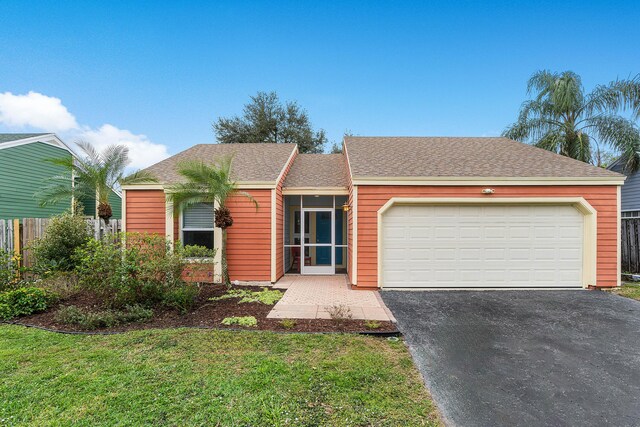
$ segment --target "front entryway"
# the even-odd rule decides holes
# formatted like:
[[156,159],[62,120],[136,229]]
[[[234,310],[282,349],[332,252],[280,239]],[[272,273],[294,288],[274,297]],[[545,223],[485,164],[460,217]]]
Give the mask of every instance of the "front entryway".
[[308,261],[301,264],[301,274],[335,274],[335,263],[332,255],[334,244],[334,234],[335,218],[333,209],[329,208],[308,208],[303,210],[302,221],[303,228],[305,228],[305,221],[310,221],[313,225],[313,230],[309,233],[309,237],[302,242],[303,251]]
[[287,195],[285,199],[284,214],[284,271],[288,274],[319,275],[330,275],[338,273],[346,273],[347,261],[347,214],[343,208],[347,200],[346,196],[321,195],[315,196]]
[[338,274],[326,276],[322,275],[305,276],[301,275],[287,275],[275,284],[274,288],[287,290],[284,295],[268,315],[267,318],[310,319],[331,319],[331,310],[337,307],[345,307],[353,319],[385,321],[395,321],[379,295],[378,291],[366,290],[352,290],[348,284],[346,276]]

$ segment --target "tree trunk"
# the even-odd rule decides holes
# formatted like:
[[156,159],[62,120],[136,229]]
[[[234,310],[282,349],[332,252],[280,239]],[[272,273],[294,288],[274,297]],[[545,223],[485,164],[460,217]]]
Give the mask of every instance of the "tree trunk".
[[221,259],[221,264],[222,280],[223,284],[229,287],[231,286],[228,270],[227,259],[227,232],[226,228],[222,228],[222,236]]

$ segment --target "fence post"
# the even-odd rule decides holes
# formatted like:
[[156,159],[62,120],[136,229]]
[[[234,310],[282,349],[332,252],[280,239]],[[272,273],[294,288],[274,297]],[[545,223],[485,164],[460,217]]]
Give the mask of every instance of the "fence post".
[[19,219],[14,219],[13,222],[13,231],[14,247],[14,251],[15,255],[20,256],[21,252],[20,237],[20,223]]

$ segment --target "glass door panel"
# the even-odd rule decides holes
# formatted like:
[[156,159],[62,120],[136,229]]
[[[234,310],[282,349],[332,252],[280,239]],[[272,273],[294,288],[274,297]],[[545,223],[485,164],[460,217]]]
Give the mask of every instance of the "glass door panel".
[[302,227],[308,231],[308,238],[303,243],[305,257],[305,261],[302,267],[302,274],[335,274],[334,254],[333,250],[334,242],[334,209],[320,208],[303,209],[302,222]]

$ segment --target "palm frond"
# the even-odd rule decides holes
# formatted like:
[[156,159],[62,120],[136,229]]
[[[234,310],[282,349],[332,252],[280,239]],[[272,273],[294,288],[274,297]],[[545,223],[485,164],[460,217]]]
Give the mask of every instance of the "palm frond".
[[594,89],[590,95],[587,103],[591,113],[598,112],[609,112],[614,113],[623,110],[630,110],[637,120],[640,116],[640,73],[633,78],[626,80],[618,80],[610,82],[608,85],[599,85]]
[[[129,162],[128,155],[128,149],[122,145],[109,146],[102,152],[97,151],[91,144],[83,141],[76,142],[85,156],[54,159],[47,160],[65,169],[69,174],[63,179],[55,179],[49,182],[42,190],[36,194],[42,205],[53,204],[72,196],[96,197],[98,203],[108,204],[110,194],[121,181],[124,169]],[[130,183],[152,182],[153,178],[148,175],[135,173]],[[70,188],[73,176],[74,187]]]
[[527,83],[527,93],[531,95],[534,91],[538,92],[537,99],[540,100],[546,96],[550,93],[557,78],[559,77],[557,73],[553,73],[548,70],[539,70],[533,74],[530,78]]
[[152,183],[157,182],[156,177],[151,173],[147,171],[143,170],[139,170],[125,177],[120,178],[117,182],[121,185],[130,185],[144,183]]
[[561,133],[556,131],[550,131],[536,142],[534,145],[539,148],[545,149],[545,150],[553,152],[558,153],[560,152],[563,140]]
[[61,202],[66,202],[72,197],[85,197],[91,194],[85,186],[79,185],[72,186],[72,179],[71,175],[59,175],[47,179],[42,188],[33,195],[38,201],[40,206],[43,207],[57,204]]
[[545,136],[550,133],[557,132],[559,128],[559,123],[552,119],[544,117],[520,120],[511,125],[503,132],[503,136],[522,142],[530,142],[535,143]]
[[91,144],[83,140],[79,140],[75,142],[81,149],[84,153],[86,158],[87,158],[88,162],[95,165],[100,164],[101,160],[100,154]]
[[258,203],[252,195],[246,192],[242,191],[237,191],[233,194],[238,195],[240,195],[247,198],[248,200],[254,204],[256,211],[259,209],[259,205]]
[[569,134],[565,134],[564,136],[560,154],[588,163],[592,162],[592,155],[589,135],[583,132],[570,132]]
[[105,180],[111,184],[114,184],[121,179],[124,170],[130,162],[128,154],[129,150],[126,146],[120,145],[111,145],[104,149],[101,154]]
[[631,172],[638,170],[638,152],[640,152],[640,131],[634,122],[618,115],[610,114],[600,114],[587,119],[585,129],[590,129],[593,134],[598,138],[600,142],[613,148],[627,158],[628,168],[630,167]]

